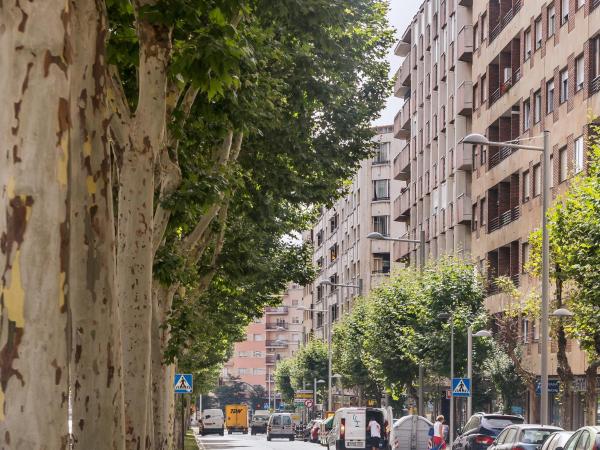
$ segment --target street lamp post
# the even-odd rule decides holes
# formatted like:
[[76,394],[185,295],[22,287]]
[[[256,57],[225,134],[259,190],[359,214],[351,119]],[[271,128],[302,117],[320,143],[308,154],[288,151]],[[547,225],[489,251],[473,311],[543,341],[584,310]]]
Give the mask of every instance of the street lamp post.
[[[451,387],[454,376],[454,318],[452,314],[446,313],[441,313],[438,315],[438,319],[443,320],[449,320],[451,329],[450,354],[450,375]],[[454,436],[454,396],[452,394],[450,398],[449,439],[450,448],[452,447]]]
[[[424,268],[425,264],[425,231],[421,229],[420,235],[418,240],[414,239],[396,238],[387,237],[378,232],[372,232],[367,235],[368,239],[389,241],[396,242],[404,242],[418,244],[419,256],[419,265],[421,272]],[[424,415],[423,399],[424,395],[423,391],[424,377],[424,369],[421,363],[419,365],[419,377],[418,400],[417,410],[419,415]]]
[[316,416],[317,395],[317,385],[326,383],[325,380],[314,378],[313,397],[313,418],[317,417]]
[[540,386],[541,390],[540,401],[540,425],[548,425],[548,349],[549,331],[548,327],[549,317],[549,239],[547,224],[547,212],[551,196],[550,187],[551,172],[550,167],[550,132],[546,129],[543,133],[543,146],[522,145],[514,142],[491,142],[484,136],[480,134],[471,134],[462,139],[459,143],[485,146],[494,145],[514,149],[519,149],[539,151],[543,153],[543,165],[542,169],[543,175],[542,212],[542,294],[541,317],[541,343]]
[[492,337],[492,332],[485,330],[481,330],[473,334],[472,326],[468,326],[468,337],[467,341],[468,351],[467,372],[467,376],[471,381],[471,395],[467,399],[467,418],[471,417],[472,413],[473,382],[472,379],[472,361],[473,357],[472,338],[475,337]]

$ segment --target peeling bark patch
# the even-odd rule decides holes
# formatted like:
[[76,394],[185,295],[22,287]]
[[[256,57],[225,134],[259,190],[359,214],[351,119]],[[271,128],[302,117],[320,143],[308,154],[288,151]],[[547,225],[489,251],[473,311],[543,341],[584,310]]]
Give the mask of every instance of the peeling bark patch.
[[54,359],[51,364],[51,365],[55,370],[55,384],[58,385],[59,385],[62,375],[62,370],[58,365],[56,359]]
[[17,0],[15,4],[17,8],[21,11],[21,15],[22,15],[21,21],[18,26],[18,31],[23,33],[25,30],[26,23],[28,18],[28,14],[26,14],[24,10],[21,8],[19,0]]
[[7,445],[10,445],[11,440],[10,437],[10,432],[7,430],[5,433],[5,441]]
[[16,327],[14,321],[8,321],[8,334],[6,343],[0,352],[0,385],[2,389],[2,393],[6,392],[7,385],[9,380],[12,376],[16,376],[19,381],[21,381],[21,386],[25,388],[25,382],[21,373],[12,367],[13,361],[19,357],[18,349],[23,335],[23,329]]
[[14,103],[14,118],[17,124],[13,127],[11,127],[11,131],[14,137],[15,136],[16,136],[18,132],[20,124],[20,120],[19,118],[21,106],[21,101],[17,101],[19,102]]
[[31,61],[29,64],[28,62],[27,68],[26,75],[22,85],[21,92],[23,94],[25,93],[28,87],[30,72],[34,64]]
[[112,348],[110,343],[111,342],[107,343],[107,387],[111,387],[112,381],[114,377],[115,368],[113,363],[113,359]]
[[83,431],[85,421],[83,420],[85,419],[80,419],[78,425],[80,430]]
[[18,151],[18,147],[19,146],[15,145],[13,147],[13,162],[14,164],[19,163],[22,161],[19,155]]
[[67,66],[62,56],[53,55],[49,50],[47,50],[44,57],[44,65],[43,63],[44,71],[44,78],[48,77],[50,68],[51,65],[55,64],[66,76],[67,74]]
[[95,58],[92,70],[95,87],[95,92],[91,97],[94,110],[99,110],[104,101],[105,90],[104,89],[106,74],[105,60],[106,46],[106,25],[104,20],[98,20],[97,25]]
[[76,345],[75,354],[75,363],[78,363],[80,359],[82,351],[82,346],[79,344]]
[[57,143],[56,145],[63,151],[57,161],[57,178],[62,187],[66,189],[68,178],[68,141],[69,131],[71,123],[68,100],[60,97],[58,107],[58,118]]

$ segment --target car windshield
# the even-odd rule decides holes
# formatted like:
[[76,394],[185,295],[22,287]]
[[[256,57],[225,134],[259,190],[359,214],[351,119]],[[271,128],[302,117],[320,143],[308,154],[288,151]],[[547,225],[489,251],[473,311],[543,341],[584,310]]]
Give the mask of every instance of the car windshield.
[[518,424],[523,422],[523,420],[519,418],[509,418],[493,417],[491,418],[486,418],[487,427],[492,428],[499,429],[503,429],[509,426],[514,424]]
[[282,425],[290,425],[291,423],[291,417],[287,416],[282,416]]
[[557,430],[546,430],[528,429],[524,430],[520,440],[522,443],[529,444],[543,444],[547,437],[551,434]]

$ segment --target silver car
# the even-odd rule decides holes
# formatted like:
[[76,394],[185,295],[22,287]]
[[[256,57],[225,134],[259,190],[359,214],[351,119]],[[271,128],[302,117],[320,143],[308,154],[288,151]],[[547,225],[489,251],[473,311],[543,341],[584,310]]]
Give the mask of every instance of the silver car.
[[269,441],[273,438],[287,438],[291,441],[295,441],[295,427],[290,413],[273,413],[270,418],[267,427],[267,440]]

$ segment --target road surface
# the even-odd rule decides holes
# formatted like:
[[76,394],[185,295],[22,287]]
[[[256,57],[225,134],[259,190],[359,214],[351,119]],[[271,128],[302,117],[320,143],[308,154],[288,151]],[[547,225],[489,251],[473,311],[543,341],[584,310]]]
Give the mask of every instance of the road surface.
[[316,444],[299,441],[295,441],[291,442],[286,439],[274,439],[269,442],[266,439],[266,435],[247,435],[236,434],[224,436],[212,435],[203,437],[197,436],[197,440],[201,450],[323,450],[326,448]]

